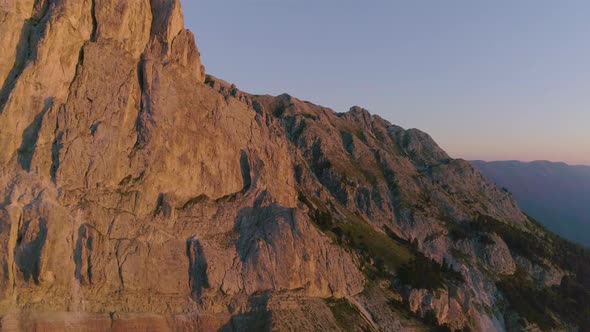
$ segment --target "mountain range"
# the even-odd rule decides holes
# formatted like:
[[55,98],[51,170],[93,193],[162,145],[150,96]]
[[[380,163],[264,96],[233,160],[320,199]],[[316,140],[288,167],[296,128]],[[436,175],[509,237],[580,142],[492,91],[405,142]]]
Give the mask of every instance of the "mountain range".
[[358,106],[342,113],[287,95],[252,95],[205,72],[193,33],[185,29],[179,0],[10,0],[0,2],[0,187],[0,328],[4,331],[52,331],[75,330],[108,331],[525,331],[590,331],[590,255],[587,250],[551,233],[523,213],[512,195],[486,178],[467,161],[452,158],[424,131],[400,128]]
[[567,164],[544,161],[525,162],[513,161],[498,161],[494,162],[472,161],[474,166],[500,186],[507,188],[514,196],[522,208],[528,214],[544,224],[548,229],[564,237],[590,247],[590,166],[572,166]]

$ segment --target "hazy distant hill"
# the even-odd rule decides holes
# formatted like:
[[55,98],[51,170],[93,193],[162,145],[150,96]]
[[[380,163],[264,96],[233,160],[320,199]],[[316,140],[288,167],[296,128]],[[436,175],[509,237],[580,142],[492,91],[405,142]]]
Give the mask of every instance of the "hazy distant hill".
[[567,238],[577,241],[586,245],[590,245],[590,166],[571,166],[564,163],[557,163],[545,161],[538,161],[527,163],[516,161],[500,161],[494,162],[474,161],[473,164],[499,185],[504,187],[511,191],[523,209],[550,229]]

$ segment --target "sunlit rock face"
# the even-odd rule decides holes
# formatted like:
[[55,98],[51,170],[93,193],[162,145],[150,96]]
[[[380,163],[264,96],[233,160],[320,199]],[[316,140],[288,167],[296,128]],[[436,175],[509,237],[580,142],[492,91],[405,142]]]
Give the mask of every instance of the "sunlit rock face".
[[243,103],[228,101],[205,84],[204,71],[192,33],[184,28],[179,1],[93,1],[2,2],[1,37],[8,52],[2,54],[0,72],[3,84],[0,109],[1,185],[1,282],[3,312],[19,321],[18,310],[95,313],[138,312],[176,315],[188,312],[227,312],[229,303],[265,290],[299,290],[308,296],[327,297],[352,295],[362,290],[364,279],[348,253],[331,243],[310,223],[307,214],[298,208],[297,193],[292,166],[294,157],[281,129]]
[[[252,96],[221,80],[205,75],[193,34],[185,29],[179,0],[68,0],[22,1],[0,0],[0,169],[0,317],[2,330],[62,330],[68,328],[103,330],[213,330],[217,329],[352,330],[429,329],[421,320],[435,315],[435,323],[458,329],[468,326],[475,330],[503,329],[504,313],[495,283],[496,277],[513,275],[519,265],[536,276],[552,274],[549,284],[555,285],[566,274],[553,264],[550,271],[520,256],[517,260],[501,235],[487,229],[469,228],[483,217],[536,236],[530,223],[507,193],[497,188],[464,161],[451,159],[425,132],[401,129],[357,106],[343,114],[288,96]],[[417,256],[457,277],[452,282],[445,276],[431,290],[404,283],[401,272]],[[394,301],[407,304],[404,308],[393,306]]]

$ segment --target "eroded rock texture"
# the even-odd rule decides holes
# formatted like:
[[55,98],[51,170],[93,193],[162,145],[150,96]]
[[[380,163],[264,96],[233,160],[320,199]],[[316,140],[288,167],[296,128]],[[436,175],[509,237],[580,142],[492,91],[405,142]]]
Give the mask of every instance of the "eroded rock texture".
[[0,121],[0,138],[2,174],[1,263],[2,307],[7,312],[20,309],[99,313],[124,312],[176,314],[196,311],[227,312],[230,303],[262,291],[299,290],[309,296],[327,297],[354,294],[362,290],[363,278],[350,256],[320,233],[298,207],[293,170],[293,154],[280,129],[243,103],[229,102],[206,85],[193,35],[184,28],[179,1],[95,1],[3,2],[1,29],[7,50],[16,52],[3,54],[1,71],[3,80]]
[[[428,135],[415,129],[405,130],[356,107],[342,114],[287,96],[252,96],[215,77],[206,77],[192,33],[184,28],[179,0],[0,0],[0,84],[0,311],[2,330],[55,330],[70,329],[119,330],[240,330],[244,329],[315,330],[423,330],[432,328],[417,320],[433,316],[429,324],[446,324],[453,329],[500,330],[506,327],[495,282],[499,276],[514,274],[518,263],[548,284],[557,285],[565,273],[554,265],[549,270],[520,256],[516,261],[502,237],[486,228],[470,228],[488,219],[533,235],[532,224],[519,210],[510,195],[486,180],[465,161],[451,159]],[[459,278],[445,277],[424,290],[403,280],[401,271],[411,271],[409,262],[419,257]]]

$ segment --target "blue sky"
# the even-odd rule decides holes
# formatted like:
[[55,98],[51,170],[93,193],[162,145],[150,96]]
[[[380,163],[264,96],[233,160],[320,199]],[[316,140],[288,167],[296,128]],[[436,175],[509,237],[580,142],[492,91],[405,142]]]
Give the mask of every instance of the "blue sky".
[[207,72],[234,83],[244,91],[262,94],[288,94],[343,112],[355,104],[406,128],[418,128],[431,134],[444,149],[457,158],[493,160],[508,159],[528,160],[543,159],[579,164],[590,164],[590,1],[526,1],[439,1],[409,0],[405,1],[251,0],[214,0],[205,1],[183,0],[186,27],[194,32]]

